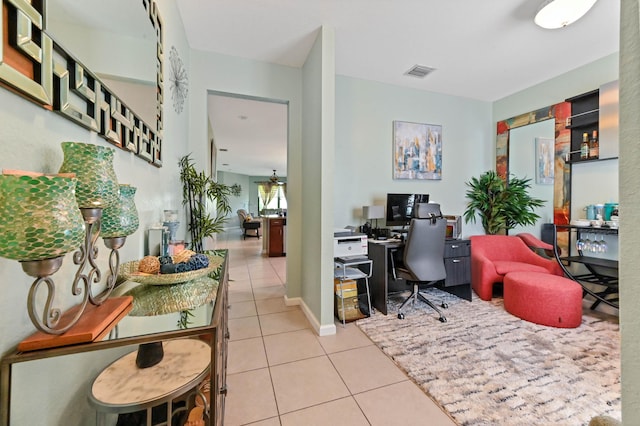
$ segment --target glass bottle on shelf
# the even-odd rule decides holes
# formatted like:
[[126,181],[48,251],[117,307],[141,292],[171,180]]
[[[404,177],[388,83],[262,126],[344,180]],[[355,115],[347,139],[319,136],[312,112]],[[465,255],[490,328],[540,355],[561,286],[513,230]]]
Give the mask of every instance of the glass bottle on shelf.
[[598,131],[594,129],[591,140],[589,142],[589,158],[593,158],[595,159],[599,158],[599,150]]
[[580,158],[581,160],[585,160],[589,158],[590,147],[589,142],[589,136],[587,132],[583,133],[583,140],[580,146]]

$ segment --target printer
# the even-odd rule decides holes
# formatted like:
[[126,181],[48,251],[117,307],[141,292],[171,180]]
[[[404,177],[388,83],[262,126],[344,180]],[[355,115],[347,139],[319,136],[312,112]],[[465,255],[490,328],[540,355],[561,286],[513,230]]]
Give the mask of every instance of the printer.
[[368,242],[366,234],[353,232],[345,229],[334,230],[334,258],[343,257],[351,257],[362,256],[366,257],[368,253]]

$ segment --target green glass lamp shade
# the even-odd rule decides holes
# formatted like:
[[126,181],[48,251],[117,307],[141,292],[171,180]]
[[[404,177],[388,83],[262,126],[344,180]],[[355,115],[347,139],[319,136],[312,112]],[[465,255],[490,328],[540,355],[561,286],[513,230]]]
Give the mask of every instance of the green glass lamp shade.
[[76,195],[77,203],[80,208],[105,208],[117,202],[119,194],[119,185],[113,168],[114,148],[76,142],[61,142],[64,158],[63,162],[58,173],[75,173],[77,180]]
[[61,256],[79,247],[83,243],[85,235],[84,221],[77,204],[75,194],[76,178],[18,175],[0,175],[0,256],[13,260],[26,261],[49,259]]
[[138,213],[134,201],[134,197],[136,192],[136,188],[129,185],[120,184],[119,187],[119,193],[118,202],[108,207],[103,210],[100,233],[103,238],[109,238],[122,237],[130,235],[136,231],[139,225]]

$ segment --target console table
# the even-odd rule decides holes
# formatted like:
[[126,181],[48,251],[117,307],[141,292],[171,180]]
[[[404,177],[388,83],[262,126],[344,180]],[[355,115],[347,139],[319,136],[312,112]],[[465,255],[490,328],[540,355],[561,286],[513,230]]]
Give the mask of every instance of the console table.
[[[403,279],[394,279],[391,263],[391,254],[403,247],[404,243],[392,240],[374,241],[368,240],[368,256],[373,262],[372,276],[370,281],[371,289],[372,305],[386,316],[388,293],[408,289]],[[470,240],[458,239],[446,239],[445,244],[444,258],[447,277],[437,286],[443,290],[469,301],[472,301],[471,274],[471,262],[470,258],[471,244]]]
[[176,339],[164,343],[164,356],[160,363],[148,368],[141,369],[136,366],[136,350],[122,357],[104,369],[93,382],[88,400],[98,410],[97,426],[106,425],[104,413],[128,413],[146,409],[148,423],[152,423],[152,408],[167,402],[167,419],[171,419],[174,412],[172,408],[173,400],[191,391],[195,396],[195,390],[209,371],[211,349],[208,344],[197,339]]
[[[228,282],[228,268],[226,259],[218,271],[219,282],[215,302],[202,306],[211,314],[200,324],[191,324],[188,329],[165,328],[156,332],[129,336],[59,347],[24,352],[17,350],[5,355],[0,362],[0,426],[17,426],[16,420],[12,421],[11,407],[13,398],[20,398],[12,395],[13,383],[17,382],[30,363],[75,354],[84,354],[135,345],[157,342],[164,342],[168,353],[167,360],[170,361],[175,348],[185,347],[184,341],[175,340],[188,338],[194,340],[186,345],[196,345],[198,353],[206,358],[207,366],[199,365],[187,380],[180,385],[177,380],[169,384],[176,387],[170,396],[184,393],[198,383],[210,372],[209,377],[211,393],[209,401],[209,415],[204,417],[207,426],[222,425],[224,421],[224,401],[226,393],[227,342],[229,337],[227,324],[228,310],[227,286]],[[99,412],[118,412],[129,411],[130,407],[117,407],[109,403],[108,398],[94,393],[89,399],[83,389],[63,389],[64,392],[77,392],[86,401],[90,399],[93,406],[100,407]],[[152,400],[140,403],[139,408],[147,408],[150,404],[161,403],[167,395]],[[39,419],[33,418],[32,424],[40,424]],[[33,386],[45,385],[33,382]],[[151,367],[145,374],[153,372]],[[64,423],[64,419],[59,419],[60,424]],[[122,362],[128,362],[126,356]],[[43,377],[42,381],[47,381],[47,377]],[[20,369],[18,364],[25,364]],[[113,390],[119,392],[119,387]]]

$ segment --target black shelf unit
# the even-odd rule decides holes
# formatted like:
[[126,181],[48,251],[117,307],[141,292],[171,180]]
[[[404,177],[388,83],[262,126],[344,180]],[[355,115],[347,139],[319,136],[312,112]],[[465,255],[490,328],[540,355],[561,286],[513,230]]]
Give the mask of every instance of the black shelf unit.
[[589,161],[595,161],[599,159],[588,159],[584,160],[580,159],[580,145],[582,141],[583,133],[587,133],[590,138],[594,130],[599,131],[599,88],[564,100],[571,103],[571,112],[570,123],[567,124],[566,128],[571,129],[571,152],[569,162],[574,163]]
[[573,161],[573,160],[567,161],[564,163],[571,164],[587,163],[594,162],[598,162],[614,160],[619,159],[619,157],[615,156],[617,157],[598,158],[594,158],[582,160]]

